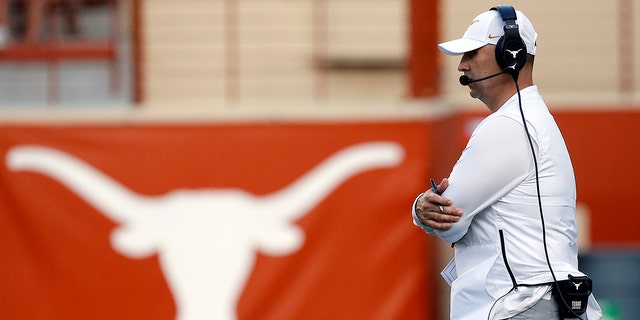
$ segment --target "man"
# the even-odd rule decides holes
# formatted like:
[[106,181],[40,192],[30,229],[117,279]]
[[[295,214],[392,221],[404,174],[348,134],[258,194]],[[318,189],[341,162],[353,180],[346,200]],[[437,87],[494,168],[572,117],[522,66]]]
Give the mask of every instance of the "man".
[[[471,96],[483,102],[491,112],[476,128],[448,178],[419,196],[413,206],[413,222],[428,233],[454,244],[455,257],[442,274],[451,284],[451,319],[560,319],[561,306],[553,297],[554,278],[561,281],[573,276],[584,276],[577,268],[577,230],[575,218],[576,189],[572,164],[562,136],[553,118],[533,82],[532,74],[537,35],[529,19],[521,12],[510,7],[493,8],[477,16],[461,38],[440,44],[439,49],[449,55],[463,55],[457,69],[463,73],[461,84],[469,86]],[[590,292],[587,311],[579,318],[593,320],[600,319],[602,312]],[[510,42],[515,36],[516,44],[512,47]],[[507,20],[510,11],[513,17]]]

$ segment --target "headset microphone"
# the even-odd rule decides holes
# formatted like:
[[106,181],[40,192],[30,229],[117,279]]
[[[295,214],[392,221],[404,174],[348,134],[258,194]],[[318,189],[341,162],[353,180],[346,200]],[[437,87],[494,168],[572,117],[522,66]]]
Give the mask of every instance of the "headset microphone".
[[502,70],[502,71],[492,75],[478,79],[472,79],[469,77],[465,75],[460,76],[459,81],[461,85],[466,86],[467,86],[472,83],[482,81],[507,73],[509,68],[506,68]]

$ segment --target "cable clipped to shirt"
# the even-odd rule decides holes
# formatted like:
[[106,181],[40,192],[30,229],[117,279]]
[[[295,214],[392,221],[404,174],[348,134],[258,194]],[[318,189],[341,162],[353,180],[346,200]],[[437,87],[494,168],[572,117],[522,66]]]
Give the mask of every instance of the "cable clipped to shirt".
[[[528,140],[532,155],[535,169],[535,174],[537,197],[540,216],[542,227],[542,239],[545,256],[548,267],[553,279],[553,290],[554,296],[560,306],[561,311],[560,313],[562,317],[576,317],[577,319],[584,320],[580,317],[586,310],[588,297],[591,293],[592,282],[587,276],[579,277],[574,277],[569,274],[569,280],[559,282],[556,277],[551,264],[547,248],[546,233],[546,228],[541,197],[538,162],[534,146],[523,110],[522,101],[519,85],[517,80],[518,76],[516,72],[513,77],[517,92],[520,113],[525,131]],[[574,292],[567,292],[572,289],[566,285],[571,281],[573,281],[575,288]],[[569,305],[568,299],[571,303]]]

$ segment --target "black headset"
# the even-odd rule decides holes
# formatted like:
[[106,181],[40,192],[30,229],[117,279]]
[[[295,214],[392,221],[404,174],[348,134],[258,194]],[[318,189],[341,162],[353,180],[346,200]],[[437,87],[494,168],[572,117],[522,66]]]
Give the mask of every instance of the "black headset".
[[495,54],[498,65],[504,70],[515,77],[524,66],[526,62],[526,57],[527,49],[520,35],[518,26],[516,23],[517,18],[515,9],[511,6],[496,6],[491,8],[491,10],[495,10],[499,12],[502,19],[506,24],[504,27],[504,34],[499,40],[496,46]]

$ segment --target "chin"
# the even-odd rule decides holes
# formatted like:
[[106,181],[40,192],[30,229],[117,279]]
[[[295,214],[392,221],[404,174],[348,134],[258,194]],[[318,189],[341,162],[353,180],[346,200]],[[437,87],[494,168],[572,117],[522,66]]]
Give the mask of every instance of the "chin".
[[479,98],[479,95],[477,91],[470,87],[469,86],[470,92],[469,90],[469,95],[473,98]]

